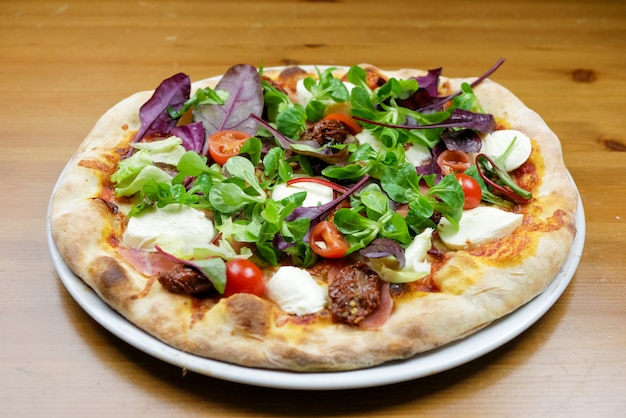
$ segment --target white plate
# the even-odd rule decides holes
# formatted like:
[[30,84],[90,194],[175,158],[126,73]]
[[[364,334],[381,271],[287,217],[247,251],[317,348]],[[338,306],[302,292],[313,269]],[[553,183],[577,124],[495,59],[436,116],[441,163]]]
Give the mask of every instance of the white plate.
[[71,271],[62,258],[51,236],[49,213],[47,221],[47,234],[52,259],[61,280],[70,294],[89,315],[106,329],[124,341],[142,351],[166,362],[197,373],[225,380],[258,386],[278,388],[309,390],[331,390],[381,386],[411,380],[438,373],[464,364],[492,351],[508,342],[526,330],[547,312],[563,293],[574,275],[582,254],[585,237],[585,218],[581,198],[576,215],[577,232],[570,254],[562,268],[545,290],[531,301],[514,312],[472,335],[438,349],[421,354],[407,360],[388,363],[372,368],[344,372],[302,373],[268,370],[243,367],[200,357],[180,351],[155,338],[133,325],[111,308],[101,299],[78,277]]

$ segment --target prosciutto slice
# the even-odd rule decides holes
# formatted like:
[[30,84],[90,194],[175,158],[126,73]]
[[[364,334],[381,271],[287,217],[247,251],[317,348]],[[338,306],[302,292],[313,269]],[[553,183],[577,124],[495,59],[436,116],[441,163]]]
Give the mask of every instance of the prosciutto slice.
[[161,252],[152,252],[135,249],[127,247],[119,247],[118,250],[121,256],[139,272],[144,275],[149,277],[171,269],[177,264]]

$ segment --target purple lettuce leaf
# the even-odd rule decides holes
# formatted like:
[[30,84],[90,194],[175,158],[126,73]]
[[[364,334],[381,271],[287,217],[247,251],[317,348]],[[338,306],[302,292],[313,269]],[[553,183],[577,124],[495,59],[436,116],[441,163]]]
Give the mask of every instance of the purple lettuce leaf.
[[448,130],[442,133],[440,137],[445,144],[447,149],[452,151],[459,150],[466,152],[479,152],[482,145],[481,139],[475,131],[470,129],[464,129],[460,130]]
[[439,78],[442,72],[442,68],[438,68],[429,70],[426,76],[420,76],[416,77],[417,82],[418,80],[419,89],[423,90],[431,97],[438,97]]
[[230,68],[216,86],[214,90],[223,90],[229,93],[229,97],[223,105],[204,105],[193,110],[194,120],[202,122],[207,135],[224,130],[239,130],[254,136],[257,131],[257,122],[251,115],[261,116],[263,109],[263,92],[260,77],[257,70],[252,65],[240,64]]
[[436,101],[438,101],[438,94],[439,78],[442,72],[442,68],[432,69],[428,71],[427,75],[423,76],[413,77],[418,82],[419,88],[412,96],[407,99],[397,101],[398,105],[414,110],[420,109],[429,106]]
[[435,174],[437,183],[443,176],[441,169],[437,163],[437,159],[442,152],[446,150],[446,146],[444,142],[440,140],[433,148],[431,152],[432,156],[431,160],[428,164],[416,167],[417,173],[420,175],[428,175]]
[[187,150],[194,151],[197,153],[202,153],[205,143],[205,135],[203,125],[201,122],[195,122],[190,124],[181,126],[176,126],[169,131],[169,134],[176,136],[182,139],[183,143],[182,144]]
[[460,127],[467,128],[486,133],[493,132],[496,127],[495,117],[491,114],[478,113],[456,108],[444,123],[450,124],[454,127]]
[[359,254],[368,258],[381,258],[389,256],[394,256],[397,260],[399,269],[405,268],[406,263],[405,252],[398,242],[394,240],[386,238],[377,238],[371,242],[368,246],[360,250]]
[[135,137],[134,141],[138,142],[146,136],[154,133],[161,134],[168,134],[173,127],[176,126],[176,120],[171,118],[166,110],[171,107],[175,110],[179,110],[189,98],[191,86],[189,77],[183,73],[178,73],[163,81],[155,90],[152,96],[140,109],[139,113],[141,122],[141,126]]

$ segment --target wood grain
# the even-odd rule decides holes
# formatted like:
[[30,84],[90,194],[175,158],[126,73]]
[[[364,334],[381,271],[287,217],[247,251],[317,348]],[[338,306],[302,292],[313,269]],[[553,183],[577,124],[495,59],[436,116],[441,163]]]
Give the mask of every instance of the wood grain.
[[[0,408],[3,416],[223,416],[227,417],[322,416],[621,416],[626,408],[626,254],[626,136],[623,125],[626,106],[626,3],[619,1],[459,1],[435,2],[395,1],[89,1],[4,1],[0,1],[0,162],[3,168],[0,263]],[[216,75],[238,62],[269,66],[297,63],[345,65],[367,61],[384,68],[444,68],[445,76],[479,76],[502,56],[507,62],[492,78],[508,87],[544,118],[561,139],[566,162],[580,190],[586,213],[587,239],[579,268],[563,297],[537,324],[508,344],[475,361],[435,376],[379,388],[330,392],[281,391],[240,385],[182,371],[130,347],[99,326],[76,304],[59,281],[48,251],[45,230],[47,205],[54,183],[64,165],[103,111],[135,91],[151,89],[167,76],[182,70],[195,79]]]

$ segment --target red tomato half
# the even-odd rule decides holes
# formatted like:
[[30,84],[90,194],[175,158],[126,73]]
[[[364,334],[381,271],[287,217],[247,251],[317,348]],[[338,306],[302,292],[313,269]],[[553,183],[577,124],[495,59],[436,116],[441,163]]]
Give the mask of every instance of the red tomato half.
[[328,115],[323,118],[325,120],[336,120],[342,123],[354,134],[361,132],[362,128],[356,121],[356,120],[349,116],[342,113],[333,113]]
[[327,258],[340,258],[344,256],[350,247],[344,236],[340,233],[335,225],[329,221],[322,221],[312,228],[309,241],[311,248],[317,255]]
[[446,175],[455,172],[463,172],[471,166],[472,162],[470,156],[466,152],[459,150],[445,150],[439,155],[437,159],[437,163],[441,169],[443,174]]
[[245,259],[234,259],[226,262],[226,284],[223,296],[227,297],[237,293],[249,293],[257,296],[262,297],[265,291],[265,284],[264,275],[262,271],[256,264],[249,260]]
[[480,204],[482,197],[482,192],[480,186],[476,180],[470,176],[466,174],[460,173],[456,173],[455,176],[462,188],[465,196],[465,200],[463,208],[464,210],[471,209],[476,207]]
[[221,165],[222,165],[231,157],[239,154],[242,145],[252,136],[244,132],[235,130],[226,130],[224,131],[220,131],[213,134],[209,137],[209,152],[212,160]]

